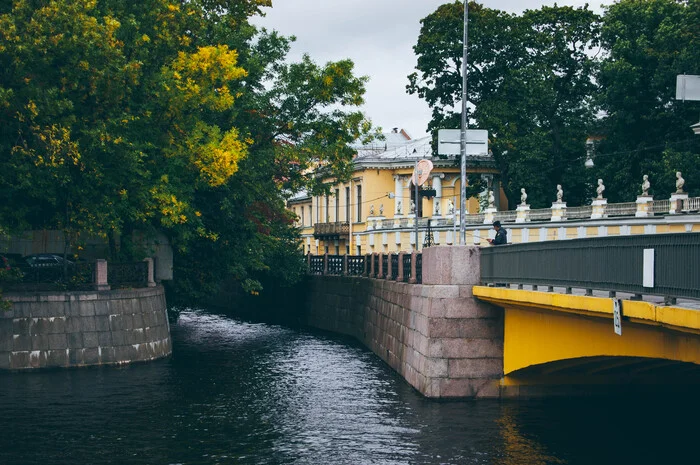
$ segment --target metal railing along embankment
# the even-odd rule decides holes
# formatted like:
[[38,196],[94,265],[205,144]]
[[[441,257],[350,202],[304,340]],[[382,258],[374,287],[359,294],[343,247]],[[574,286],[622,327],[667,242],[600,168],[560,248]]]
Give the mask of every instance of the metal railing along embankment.
[[700,299],[700,233],[686,233],[577,239],[569,240],[507,245],[482,249],[481,262],[481,279],[484,284],[517,284],[564,287],[570,292],[572,288],[586,289],[588,294],[595,290],[631,293],[637,295],[660,295],[673,298],[680,297]]

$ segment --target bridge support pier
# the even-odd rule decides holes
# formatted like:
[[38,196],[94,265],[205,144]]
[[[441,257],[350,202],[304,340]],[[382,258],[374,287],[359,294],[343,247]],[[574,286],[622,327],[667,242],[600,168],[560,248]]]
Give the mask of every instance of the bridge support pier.
[[480,248],[472,246],[427,247],[423,252],[423,284],[415,284],[386,280],[357,277],[313,276],[307,308],[307,321],[311,326],[353,336],[374,352],[426,397],[437,398],[500,398],[500,380],[503,375],[503,309],[474,298],[472,286],[480,284]]

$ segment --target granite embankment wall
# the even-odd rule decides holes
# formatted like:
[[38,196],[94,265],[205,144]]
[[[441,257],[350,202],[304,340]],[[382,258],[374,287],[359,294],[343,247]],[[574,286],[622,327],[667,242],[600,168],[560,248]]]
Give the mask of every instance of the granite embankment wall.
[[423,250],[423,285],[360,277],[317,276],[311,277],[306,311],[307,322],[314,327],[352,336],[364,344],[400,374],[415,388],[425,396],[433,398],[500,398],[499,382],[503,375],[503,310],[473,298],[472,286],[479,283],[479,247],[435,247]]
[[41,368],[118,364],[151,360],[169,355],[172,351],[164,290],[161,285],[142,289],[75,292],[6,293],[3,297],[13,304],[9,311],[0,311],[0,369],[19,370]]

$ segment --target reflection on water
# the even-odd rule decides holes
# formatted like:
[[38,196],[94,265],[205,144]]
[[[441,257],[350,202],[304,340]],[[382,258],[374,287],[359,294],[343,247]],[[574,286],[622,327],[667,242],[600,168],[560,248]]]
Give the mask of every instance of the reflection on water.
[[201,311],[184,312],[172,327],[174,354],[171,359],[120,368],[102,368],[0,375],[0,464],[229,464],[496,464],[686,463],[693,460],[697,402],[683,399],[571,399],[531,402],[435,402],[423,398],[371,353],[351,341],[324,334],[246,322]]

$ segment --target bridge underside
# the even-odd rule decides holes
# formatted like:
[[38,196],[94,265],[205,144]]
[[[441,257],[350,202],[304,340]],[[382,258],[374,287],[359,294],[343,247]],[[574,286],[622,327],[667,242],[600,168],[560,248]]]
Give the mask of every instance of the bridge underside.
[[613,323],[613,299],[476,286],[473,295],[505,308],[504,347],[504,377],[501,384],[505,395],[522,396],[525,390],[537,396],[535,386],[598,386],[687,386],[700,384],[700,347],[699,312],[672,307],[657,307],[647,302],[623,301],[622,335],[615,334]]

